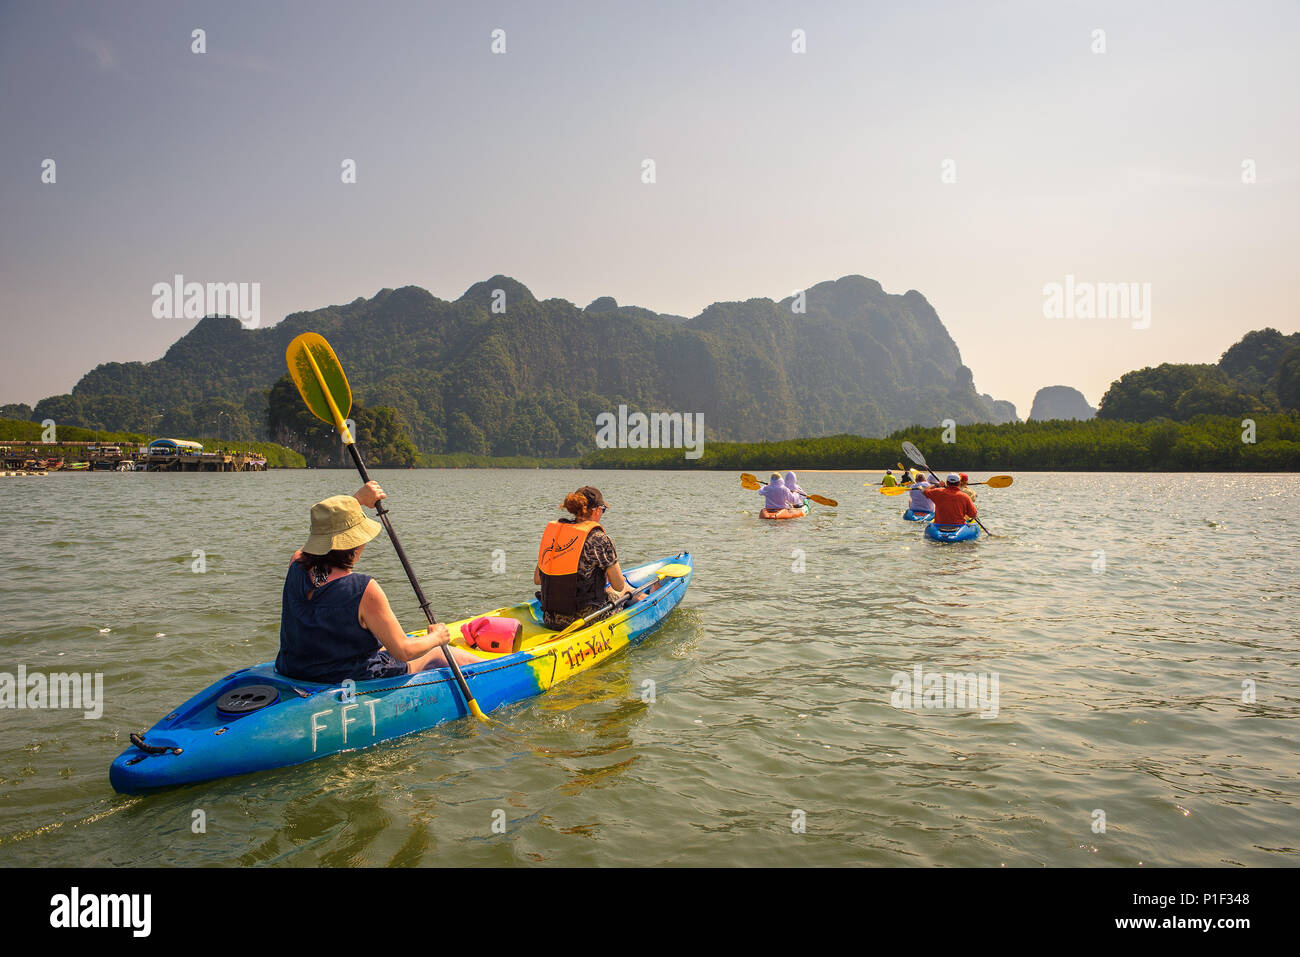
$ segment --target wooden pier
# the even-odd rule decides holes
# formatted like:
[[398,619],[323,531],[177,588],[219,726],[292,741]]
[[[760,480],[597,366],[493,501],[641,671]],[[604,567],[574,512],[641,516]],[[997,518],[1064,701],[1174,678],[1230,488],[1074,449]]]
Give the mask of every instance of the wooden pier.
[[264,457],[248,452],[209,452],[141,447],[132,444],[108,445],[101,442],[65,442],[53,443],[27,442],[8,440],[0,451],[0,471],[118,471],[179,472],[241,472],[266,471],[267,465]]
[[168,453],[150,452],[141,454],[136,460],[137,467],[143,466],[142,470],[153,472],[228,472],[265,471],[267,466],[263,458],[246,453]]

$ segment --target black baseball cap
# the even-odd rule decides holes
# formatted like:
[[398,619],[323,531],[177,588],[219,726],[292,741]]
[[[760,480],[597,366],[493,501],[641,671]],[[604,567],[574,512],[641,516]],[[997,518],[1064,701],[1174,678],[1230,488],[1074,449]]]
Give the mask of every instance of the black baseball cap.
[[588,485],[577,490],[586,497],[588,504],[588,508],[593,509],[597,507],[608,507],[608,503],[604,499],[600,490],[592,486]]

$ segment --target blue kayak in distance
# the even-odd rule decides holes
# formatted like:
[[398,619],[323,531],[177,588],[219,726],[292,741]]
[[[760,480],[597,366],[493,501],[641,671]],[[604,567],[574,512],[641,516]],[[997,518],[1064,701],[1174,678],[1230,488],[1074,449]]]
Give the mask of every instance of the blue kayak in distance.
[[980,529],[978,525],[973,523],[967,523],[963,525],[942,525],[931,522],[924,528],[924,535],[931,540],[942,543],[953,543],[976,540],[980,534]]
[[[181,704],[143,734],[131,734],[132,745],[110,764],[110,784],[120,793],[133,794],[308,762],[328,755],[364,748],[469,715],[466,703],[449,669],[443,667],[386,679],[325,684],[287,678],[268,662],[231,673]],[[543,626],[540,605],[536,599],[485,614],[518,620],[523,626],[518,651],[497,653],[473,650],[485,660],[460,667],[468,685],[484,713],[535,696],[598,664],[656,631],[685,595],[692,575],[664,578],[658,587],[611,615],[564,636]],[[691,554],[684,552],[625,571],[625,579],[635,588],[654,580],[657,570],[668,564],[694,565]],[[447,623],[454,646],[466,647],[459,627],[479,615]]]
[[903,518],[907,521],[918,522],[930,522],[933,518],[933,512],[919,512],[915,511],[909,507],[903,514]]

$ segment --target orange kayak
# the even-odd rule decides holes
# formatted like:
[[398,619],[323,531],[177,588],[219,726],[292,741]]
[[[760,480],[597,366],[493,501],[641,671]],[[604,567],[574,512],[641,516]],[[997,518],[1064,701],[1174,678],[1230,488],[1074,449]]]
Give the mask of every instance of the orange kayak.
[[767,520],[784,520],[801,518],[805,516],[809,513],[810,509],[806,500],[801,508],[786,508],[775,510],[764,508],[759,511],[759,518]]

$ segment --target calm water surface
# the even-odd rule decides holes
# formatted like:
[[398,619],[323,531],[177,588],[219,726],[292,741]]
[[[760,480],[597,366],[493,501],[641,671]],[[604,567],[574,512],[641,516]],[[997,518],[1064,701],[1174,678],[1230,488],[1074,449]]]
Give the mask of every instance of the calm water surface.
[[[1300,860],[1296,590],[1300,576],[1294,476],[1018,474],[1014,487],[980,494],[981,517],[996,536],[956,547],[931,544],[858,474],[805,474],[802,485],[841,502],[793,523],[759,522],[759,497],[723,473],[480,471],[381,472],[397,529],[440,618],[460,617],[529,597],[537,539],[565,492],[593,480],[614,506],[606,522],[626,566],[690,549],[697,573],[682,606],[646,644],[540,698],[505,709],[508,730],[486,730],[467,720],[349,755],[140,798],[114,795],[106,771],[132,731],[145,729],[189,696],[232,670],[276,656],[280,595],[287,558],[306,539],[310,503],[359,484],[344,470],[238,475],[92,474],[4,480],[6,563],[0,579],[0,670],[102,672],[106,701],[99,721],[71,711],[0,710],[0,865],[813,865],[1076,866],[1296,865]],[[891,678],[920,666],[924,673],[975,672],[999,678],[996,718],[971,709],[895,709]],[[415,628],[421,615],[392,550],[379,538],[358,567],[383,581],[403,623]],[[207,833],[192,833],[193,811],[205,811]],[[506,572],[492,573],[495,551],[505,552]]]

